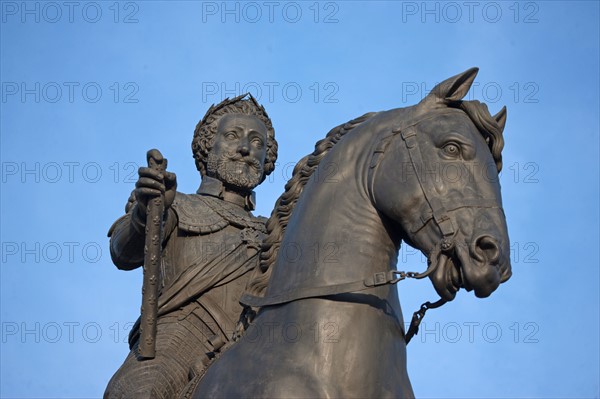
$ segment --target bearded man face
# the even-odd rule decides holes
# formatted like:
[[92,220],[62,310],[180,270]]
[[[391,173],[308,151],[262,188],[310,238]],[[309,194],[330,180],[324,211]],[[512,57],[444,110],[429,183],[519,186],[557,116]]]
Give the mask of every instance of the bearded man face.
[[223,115],[219,120],[213,146],[208,155],[207,164],[207,175],[218,179],[225,185],[237,191],[252,191],[262,180],[267,148],[267,128],[261,120],[254,116],[235,113]]

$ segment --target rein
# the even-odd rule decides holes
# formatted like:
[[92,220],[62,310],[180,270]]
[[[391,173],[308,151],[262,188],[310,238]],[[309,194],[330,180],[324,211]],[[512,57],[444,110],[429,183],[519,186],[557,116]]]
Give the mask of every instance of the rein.
[[[408,278],[418,279],[422,279],[433,273],[440,263],[436,262],[433,267],[431,262],[427,270],[421,273],[392,270],[385,272],[378,272],[365,279],[348,283],[317,287],[308,287],[291,290],[281,294],[268,297],[258,297],[246,293],[241,297],[239,302],[246,308],[273,306],[287,303],[302,299],[325,297],[340,294],[359,292],[376,287],[386,285],[393,285]],[[441,298],[434,303],[428,302],[423,303],[418,311],[414,312],[411,321],[409,328],[405,335],[406,344],[408,344],[414,335],[418,333],[419,326],[427,310],[439,307],[448,302]],[[433,252],[439,252],[439,250]]]

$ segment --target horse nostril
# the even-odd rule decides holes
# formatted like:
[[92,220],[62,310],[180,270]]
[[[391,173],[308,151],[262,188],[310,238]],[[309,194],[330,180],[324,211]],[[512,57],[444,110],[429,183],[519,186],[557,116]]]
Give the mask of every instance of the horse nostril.
[[483,254],[488,262],[493,264],[498,262],[500,255],[500,250],[499,246],[497,242],[493,237],[486,235],[480,237],[475,241],[475,245],[478,251]]

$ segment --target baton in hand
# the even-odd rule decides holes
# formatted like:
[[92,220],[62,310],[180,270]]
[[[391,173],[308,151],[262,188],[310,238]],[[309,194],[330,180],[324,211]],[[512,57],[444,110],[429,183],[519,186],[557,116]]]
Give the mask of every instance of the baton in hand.
[[[155,357],[156,349],[156,341],[159,283],[161,255],[161,249],[163,234],[163,228],[162,223],[164,211],[164,195],[148,200],[147,208],[146,231],[144,253],[142,299],[139,348],[139,355],[143,358],[151,359]],[[148,167],[164,173],[167,166],[167,161],[157,149],[153,149],[147,152]]]

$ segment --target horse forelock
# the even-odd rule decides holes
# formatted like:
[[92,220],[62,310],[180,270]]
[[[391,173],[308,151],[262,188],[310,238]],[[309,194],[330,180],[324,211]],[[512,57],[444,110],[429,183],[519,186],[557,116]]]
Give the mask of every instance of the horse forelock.
[[322,160],[337,143],[348,133],[377,113],[371,112],[340,125],[330,130],[324,139],[319,140],[315,145],[315,150],[301,159],[294,168],[291,178],[286,184],[284,193],[278,199],[267,223],[267,237],[262,244],[259,267],[255,268],[246,289],[248,293],[255,295],[262,295],[268,284],[272,271],[272,267],[277,257],[281,241],[284,235],[293,210],[301,195],[304,187]]
[[465,112],[474,124],[485,140],[496,164],[497,170],[499,173],[502,168],[502,152],[504,145],[503,130],[495,119],[491,115],[486,104],[474,100],[472,101],[461,101],[455,105],[451,104],[448,107],[458,108]]
[[496,165],[498,173],[502,170],[502,152],[504,145],[503,128],[495,118],[489,112],[487,105],[476,100],[462,100],[453,102],[443,101],[436,101],[432,107],[432,102],[424,102],[417,105],[411,118],[407,120],[406,124],[410,125],[420,121],[424,118],[429,118],[436,116],[431,114],[436,111],[441,111],[449,109],[455,109],[464,112],[472,122],[483,137],[490,151]]

